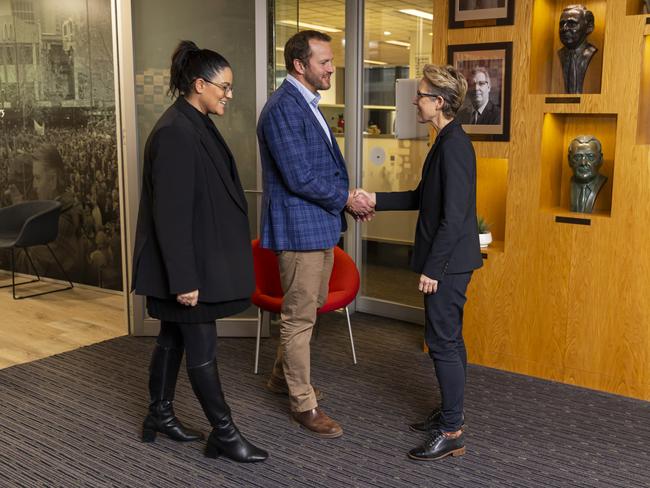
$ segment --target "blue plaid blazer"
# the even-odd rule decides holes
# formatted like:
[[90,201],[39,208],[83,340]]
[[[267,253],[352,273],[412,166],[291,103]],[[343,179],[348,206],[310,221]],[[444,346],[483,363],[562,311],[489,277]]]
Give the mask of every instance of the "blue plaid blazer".
[[261,247],[276,250],[306,251],[332,248],[339,242],[341,232],[346,229],[344,209],[348,196],[349,181],[344,159],[332,133],[330,142],[301,93],[286,80],[270,97],[261,113],[257,127],[257,134],[260,148],[263,176],[262,216],[260,233]]

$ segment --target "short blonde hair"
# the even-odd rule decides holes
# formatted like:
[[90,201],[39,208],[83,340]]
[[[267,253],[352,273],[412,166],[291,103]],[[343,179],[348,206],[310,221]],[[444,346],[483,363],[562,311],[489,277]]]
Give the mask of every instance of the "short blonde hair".
[[461,72],[452,66],[448,65],[438,65],[426,64],[423,70],[423,78],[429,85],[433,94],[441,96],[444,101],[442,111],[445,116],[449,118],[454,117],[464,101],[468,86],[465,78]]

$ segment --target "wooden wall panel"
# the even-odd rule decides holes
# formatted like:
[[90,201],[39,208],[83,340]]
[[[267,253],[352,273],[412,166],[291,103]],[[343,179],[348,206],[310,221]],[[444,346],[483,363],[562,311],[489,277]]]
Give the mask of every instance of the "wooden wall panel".
[[[650,35],[646,35],[640,48],[643,52],[643,56],[641,78],[638,113],[637,130],[637,144],[650,144]],[[645,27],[650,27],[649,25]]]
[[[513,41],[513,60],[511,138],[509,142],[474,142],[484,177],[490,159],[508,160],[503,251],[491,250],[483,268],[475,273],[470,288],[465,317],[465,332],[470,362],[648,400],[650,400],[650,187],[650,70],[650,43],[644,15],[628,15],[639,7],[631,0],[595,0],[586,4],[596,15],[597,30],[591,41],[599,47],[602,71],[596,93],[583,94],[579,104],[546,103],[546,95],[557,94],[557,69],[548,65],[556,62],[558,10],[563,4],[558,0],[517,0],[515,26],[447,29],[447,2],[434,2],[433,61],[446,64],[446,45]],[[607,158],[602,170],[610,179],[599,197],[600,213],[591,216],[568,211],[568,180],[570,173],[566,159],[567,142],[578,133],[593,131],[601,140]],[[557,223],[556,215],[590,218],[589,226]],[[494,184],[478,191],[485,197],[480,205],[488,205]],[[548,38],[551,29],[553,42],[538,42]],[[597,71],[597,63],[588,69]]]

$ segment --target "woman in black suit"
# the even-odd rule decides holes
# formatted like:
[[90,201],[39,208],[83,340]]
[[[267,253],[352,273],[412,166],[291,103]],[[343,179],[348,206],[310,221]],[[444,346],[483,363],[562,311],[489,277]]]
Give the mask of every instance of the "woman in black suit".
[[434,363],[441,394],[441,407],[433,410],[426,420],[409,426],[412,430],[430,432],[430,438],[424,445],[410,451],[408,456],[417,460],[434,460],[450,455],[458,456],[465,453],[463,429],[463,405],[467,358],[462,332],[463,309],[466,299],[465,293],[474,270],[482,266],[476,214],[476,158],[471,142],[459,123],[454,118],[467,92],[467,82],[461,73],[451,66],[426,65],[413,103],[417,106],[419,122],[431,124],[437,130],[437,137],[427,156],[418,187],[412,191],[366,194],[376,205],[375,210],[419,210],[411,268],[420,274],[419,289],[424,295],[425,321],[425,335],[430,355]]
[[178,98],[161,117],[151,132],[145,147],[142,194],[140,204],[134,256],[133,288],[137,294],[146,295],[148,313],[162,323],[151,361],[149,385],[151,403],[143,425],[143,441],[152,442],[159,431],[178,441],[200,440],[201,434],[184,427],[175,416],[172,404],[177,376],[184,350],[191,385],[213,429],[207,441],[206,455],[212,458],[222,454],[238,462],[265,461],[267,453],[248,442],[239,432],[233,421],[220,384],[216,358],[216,319],[241,312],[249,306],[254,287],[253,266],[246,201],[232,154],[209,115],[223,115],[232,96],[233,73],[227,61],[215,51],[198,48],[192,41],[182,41],[173,53],[170,74],[170,93]]

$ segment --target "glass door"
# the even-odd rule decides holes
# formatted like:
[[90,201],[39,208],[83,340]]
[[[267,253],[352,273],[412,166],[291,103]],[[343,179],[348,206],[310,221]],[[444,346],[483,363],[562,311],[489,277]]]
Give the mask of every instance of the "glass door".
[[269,10],[269,24],[270,28],[268,45],[269,49],[268,58],[269,62],[268,69],[268,89],[270,93],[279,87],[287,73],[283,54],[285,45],[288,39],[298,31],[298,24],[299,0],[269,0],[271,7]]
[[[336,70],[330,90],[322,92],[320,107],[333,131],[346,159],[352,186],[360,186],[373,191],[395,191],[412,189],[416,186],[428,148],[427,131],[420,131],[421,138],[397,139],[395,135],[396,106],[396,80],[420,77],[422,67],[431,60],[433,2],[426,0],[392,1],[376,0],[277,0],[273,3],[273,17],[269,23],[274,34],[271,44],[274,62],[270,63],[269,86],[279,86],[286,75],[283,57],[284,42],[297,30],[314,29],[326,32],[331,36]],[[369,224],[351,225],[343,240],[344,248],[355,258],[362,277],[362,286],[356,304],[357,310],[418,322],[422,320],[422,299],[417,290],[417,276],[409,270],[417,212],[381,213]]]
[[[255,127],[258,113],[266,97],[266,13],[267,9],[265,0],[238,2],[226,0],[187,0],[180,3],[173,0],[140,0],[128,3],[121,14],[124,25],[132,25],[132,40],[125,35],[123,72],[125,119],[125,134],[137,134],[127,142],[127,158],[131,167],[127,178],[130,184],[130,208],[131,250],[134,238],[144,145],[154,124],[173,101],[168,95],[170,57],[179,40],[192,40],[200,47],[217,51],[229,60],[233,68],[235,92],[234,98],[225,116],[214,119],[236,159],[241,180],[247,195],[251,233],[256,238],[258,226],[259,181]],[[219,335],[255,336],[257,312],[252,308],[242,314],[218,322]],[[158,321],[146,317],[143,298],[134,296],[133,313],[133,332],[138,335],[157,334]],[[129,131],[129,121],[133,127],[133,133]],[[130,52],[132,63],[127,59]]]
[[289,38],[299,30],[314,29],[328,34],[332,39],[331,43],[334,54],[334,62],[336,69],[331,79],[331,89],[320,92],[321,98],[319,106],[336,137],[339,145],[343,152],[344,144],[345,73],[345,0],[328,0],[327,8],[323,8],[323,2],[319,0],[275,0],[274,4],[273,27],[274,35],[272,39],[274,62],[271,66],[269,87],[272,91],[281,84],[287,73],[284,57],[284,46]]
[[331,44],[333,49],[335,70],[331,78],[331,89],[320,92],[321,97],[319,107],[335,136],[337,142],[345,157],[345,139],[344,135],[345,127],[345,38],[346,0],[328,0],[325,6],[322,0],[274,0],[270,21],[273,33],[271,37],[269,59],[274,59],[269,65],[269,90],[273,91],[283,82],[287,74],[284,56],[284,47],[288,39],[299,30],[313,29],[326,33],[332,38]]
[[[419,181],[424,160],[428,151],[428,135],[426,130],[410,135],[396,134],[396,91],[399,84],[407,87],[406,93],[397,100],[408,108],[415,93],[415,85],[398,81],[422,77],[422,67],[431,61],[433,4],[430,0],[385,2],[381,0],[364,0],[363,40],[363,118],[361,132],[358,136],[362,142],[360,168],[361,177],[360,186],[370,191],[399,191],[415,189]],[[422,321],[422,298],[417,289],[418,277],[409,267],[418,212],[408,212],[380,212],[370,223],[361,224],[359,265],[362,281],[357,310],[418,322]]]

